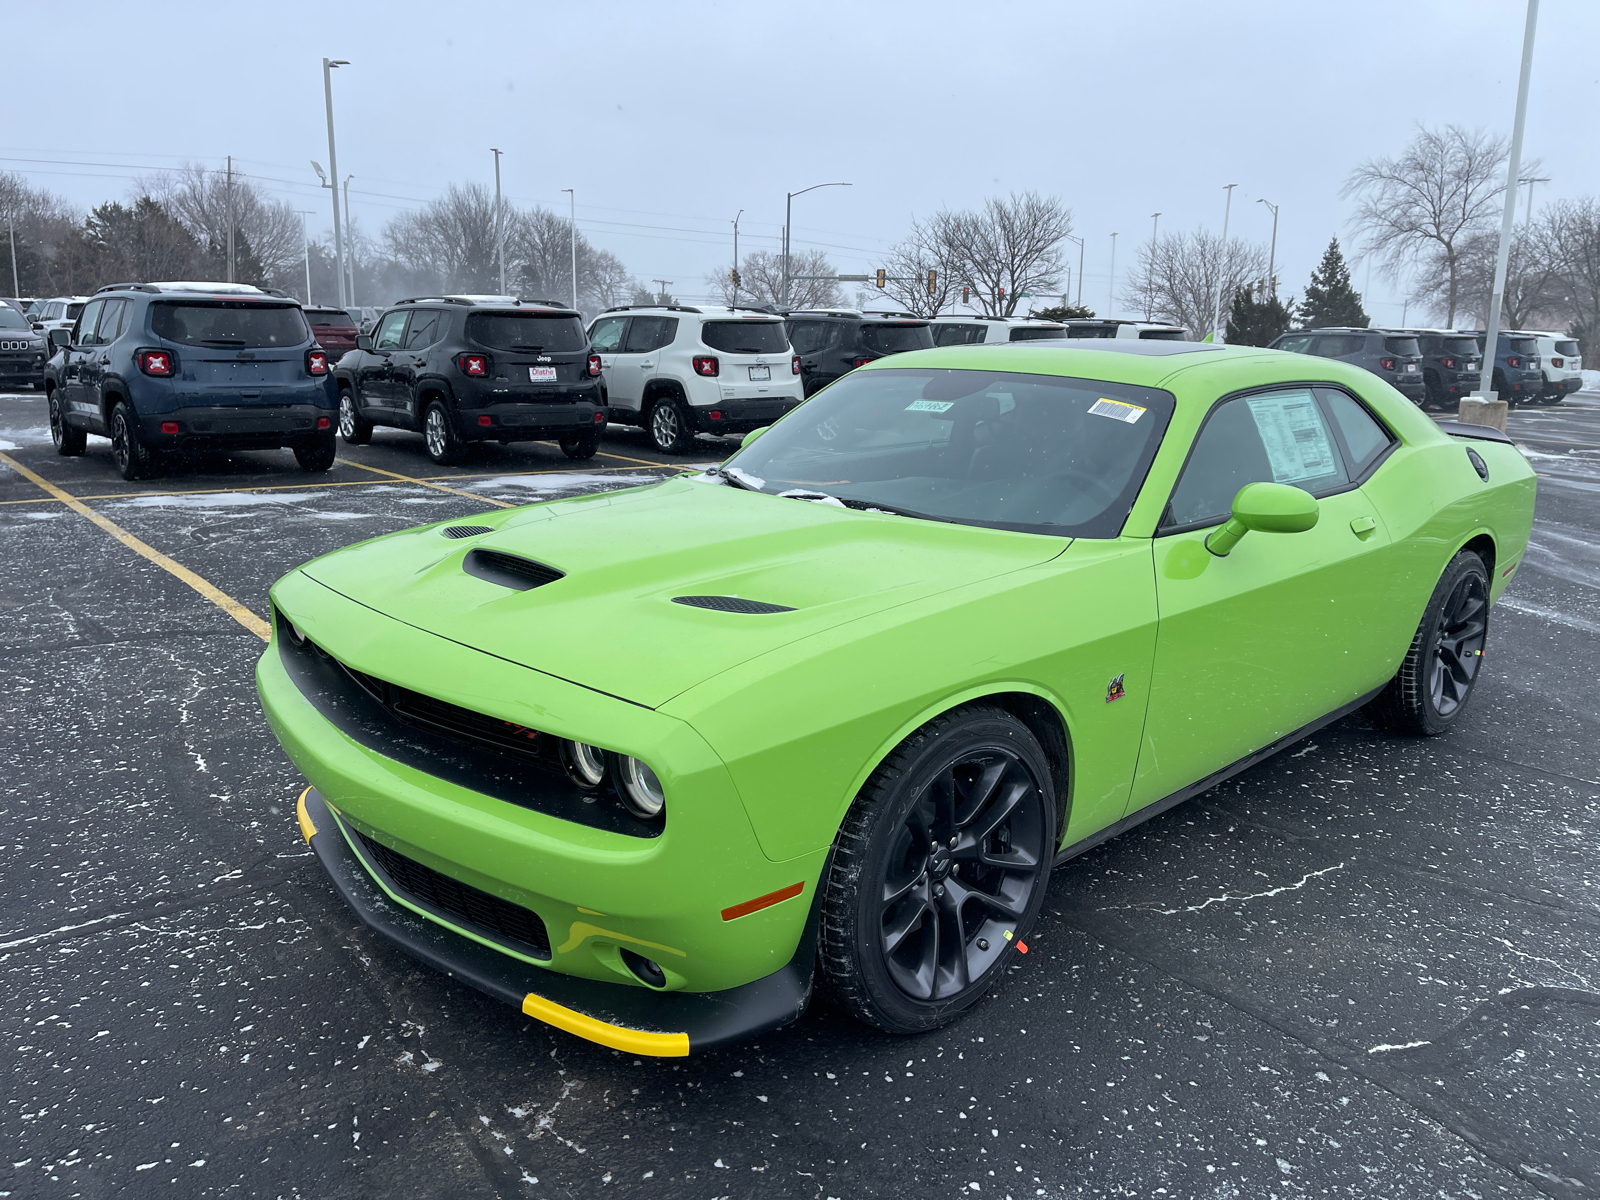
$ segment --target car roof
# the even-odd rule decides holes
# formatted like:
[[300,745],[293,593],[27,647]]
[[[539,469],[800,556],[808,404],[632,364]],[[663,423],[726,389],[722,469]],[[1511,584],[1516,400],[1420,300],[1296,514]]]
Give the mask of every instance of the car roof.
[[622,313],[637,314],[683,314],[700,315],[715,319],[735,319],[780,321],[784,319],[784,314],[769,307],[716,305],[618,305],[605,308],[600,316]]
[[991,316],[980,314],[941,314],[931,318],[924,318],[936,323],[957,323],[970,321],[999,323],[1010,325],[1040,325],[1050,327],[1064,327],[1064,322],[1056,319],[1030,316]]
[[791,319],[798,317],[817,318],[834,318],[873,322],[893,322],[900,323],[913,322],[925,324],[931,323],[929,318],[920,317],[914,314],[879,310],[831,309],[793,310],[786,315]]

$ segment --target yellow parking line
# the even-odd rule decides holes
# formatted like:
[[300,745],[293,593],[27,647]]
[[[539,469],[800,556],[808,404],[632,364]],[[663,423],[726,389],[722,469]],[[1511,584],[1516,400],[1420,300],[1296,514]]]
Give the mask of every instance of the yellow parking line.
[[0,461],[68,507],[86,518],[134,551],[168,572],[221,609],[247,629],[265,641],[270,638],[270,628],[266,621],[198,575],[150,546],[71,495],[24,466],[8,455],[0,452]]
[[367,471],[393,479],[436,490],[498,507],[507,508],[516,506],[510,503],[448,487],[435,483],[341,458],[336,460],[339,464]]

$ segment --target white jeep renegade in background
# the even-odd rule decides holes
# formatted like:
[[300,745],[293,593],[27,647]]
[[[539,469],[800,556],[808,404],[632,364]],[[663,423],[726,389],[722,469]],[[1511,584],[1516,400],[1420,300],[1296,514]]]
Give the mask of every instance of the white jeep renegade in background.
[[605,310],[590,326],[591,353],[600,356],[610,422],[644,427],[659,450],[678,455],[690,451],[697,433],[737,435],[771,424],[804,400],[799,360],[792,352],[782,317],[765,311],[731,307],[670,305],[666,306],[619,306]]

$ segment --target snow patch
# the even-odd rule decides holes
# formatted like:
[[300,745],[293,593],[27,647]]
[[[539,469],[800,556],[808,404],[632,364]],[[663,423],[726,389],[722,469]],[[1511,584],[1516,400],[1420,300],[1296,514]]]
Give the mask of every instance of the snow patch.
[[640,473],[626,475],[577,472],[550,472],[519,475],[498,476],[466,485],[468,489],[475,491],[501,490],[513,488],[541,492],[560,492],[603,489],[613,485],[630,487],[659,482],[666,476]]

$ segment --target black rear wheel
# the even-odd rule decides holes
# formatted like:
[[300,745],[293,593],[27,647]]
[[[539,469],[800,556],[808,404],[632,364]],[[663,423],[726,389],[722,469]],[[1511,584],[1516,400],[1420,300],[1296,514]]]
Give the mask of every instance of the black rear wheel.
[[66,457],[80,456],[85,452],[87,433],[66,423],[59,392],[53,390],[48,397],[49,424],[53,443],[58,455]]
[[127,401],[119,401],[111,413],[110,428],[113,458],[120,475],[127,481],[134,481],[154,473],[156,461],[153,451],[145,445],[140,434],[137,417]]
[[337,442],[333,432],[329,431],[324,435],[318,436],[315,441],[299,444],[292,449],[298,463],[302,469],[312,472],[323,472],[329,470],[335,463],[337,452]]
[[834,1000],[858,1019],[891,1033],[915,1033],[943,1025],[983,997],[1032,925],[1043,902],[1057,837],[1057,808],[1048,761],[1029,729],[1013,715],[996,708],[974,707],[947,713],[921,728],[887,758],[864,788],[844,821],[823,896],[820,954],[824,980]]
[[561,438],[559,443],[562,451],[567,458],[575,460],[584,460],[594,457],[598,450],[599,435],[594,433]]
[[1376,724],[1402,733],[1429,736],[1445,733],[1460,718],[1480,673],[1487,634],[1489,578],[1483,559],[1471,551],[1462,551],[1449,563],[1435,590],[1399,672],[1365,711]]

